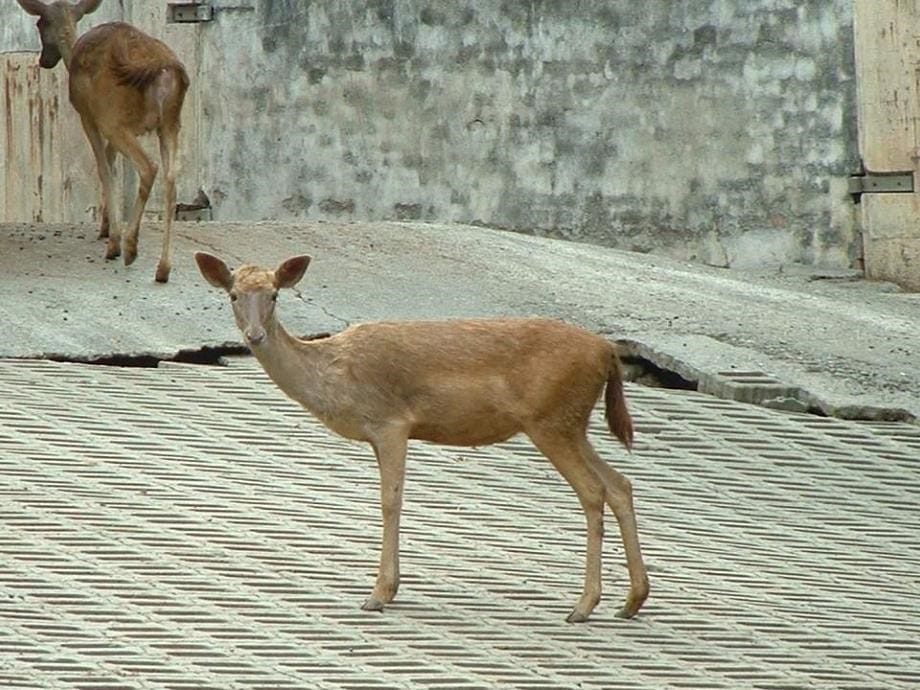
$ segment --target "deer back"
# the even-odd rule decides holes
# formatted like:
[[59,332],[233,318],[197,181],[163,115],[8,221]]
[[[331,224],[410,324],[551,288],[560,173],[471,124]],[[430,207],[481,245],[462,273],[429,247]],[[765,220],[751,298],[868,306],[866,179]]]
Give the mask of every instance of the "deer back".
[[155,129],[166,123],[177,123],[189,81],[185,68],[171,49],[162,42],[126,23],[112,22],[94,27],[78,38],[74,45],[70,67],[70,100],[81,116],[92,116],[104,131],[109,127],[126,127],[138,134]]

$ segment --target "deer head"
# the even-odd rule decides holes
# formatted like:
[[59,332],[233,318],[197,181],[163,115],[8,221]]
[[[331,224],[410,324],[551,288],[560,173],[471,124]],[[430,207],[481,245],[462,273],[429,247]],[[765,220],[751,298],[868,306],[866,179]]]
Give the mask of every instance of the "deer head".
[[295,256],[284,261],[274,270],[244,264],[232,272],[224,261],[213,255],[203,252],[196,252],[195,260],[203,277],[212,285],[223,289],[229,294],[236,322],[250,347],[259,346],[272,333],[275,322],[274,310],[279,290],[292,287],[301,280],[311,260],[309,256]]
[[81,0],[73,4],[62,0],[46,3],[39,0],[16,0],[27,13],[39,17],[37,24],[42,45],[39,63],[42,68],[53,68],[61,59],[63,54],[69,54],[71,48],[76,39],[76,24],[85,15],[95,11],[103,0]]

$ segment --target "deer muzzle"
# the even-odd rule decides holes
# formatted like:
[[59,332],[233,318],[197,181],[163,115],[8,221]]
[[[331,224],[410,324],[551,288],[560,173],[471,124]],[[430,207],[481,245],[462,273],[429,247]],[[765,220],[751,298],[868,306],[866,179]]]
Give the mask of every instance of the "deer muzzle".
[[265,340],[266,334],[263,328],[250,328],[245,331],[244,335],[248,344],[251,346],[258,346]]

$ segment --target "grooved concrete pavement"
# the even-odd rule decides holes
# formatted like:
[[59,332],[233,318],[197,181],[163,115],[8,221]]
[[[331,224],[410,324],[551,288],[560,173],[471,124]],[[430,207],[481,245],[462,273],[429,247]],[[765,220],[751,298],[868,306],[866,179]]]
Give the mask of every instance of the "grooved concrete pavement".
[[367,448],[335,439],[272,386],[252,359],[240,358],[223,367],[165,364],[158,368],[130,369],[52,362],[0,361],[0,687],[72,689],[401,688],[618,688],[913,689],[920,678],[920,547],[916,530],[920,428],[909,424],[853,422],[775,411],[699,394],[627,386],[639,442],[630,456],[616,446],[597,415],[590,431],[601,454],[632,477],[653,594],[639,617],[627,622],[614,617],[627,582],[613,519],[608,519],[604,574],[605,597],[588,625],[564,623],[582,582],[583,520],[573,493],[529,445],[520,440],[484,449],[445,449],[417,443],[410,450],[403,537],[403,582],[398,601],[381,615],[358,610],[375,574],[379,532],[376,466]]
[[[920,541],[917,524],[920,425],[844,417],[906,418],[920,413],[920,298],[839,274],[810,271],[742,274],[595,247],[457,226],[398,224],[212,224],[179,224],[173,279],[167,287],[152,284],[158,232],[145,225],[139,261],[131,267],[101,261],[102,246],[89,226],[0,225],[0,687],[74,690],[332,688],[610,688],[907,689],[920,683]],[[403,536],[403,584],[397,603],[380,616],[359,611],[375,575],[379,541],[376,467],[368,449],[333,438],[271,385],[249,358],[229,358],[226,366],[178,365],[128,369],[12,358],[47,356],[89,360],[112,354],[172,354],[239,339],[224,299],[200,280],[190,258],[194,249],[211,249],[232,261],[273,263],[295,252],[315,255],[301,291],[283,297],[281,313],[294,332],[313,333],[368,319],[533,314],[556,316],[630,342],[631,350],[695,380],[716,395],[627,386],[637,426],[637,448],[627,456],[595,421],[591,434],[603,456],[633,478],[653,594],[637,620],[614,619],[627,582],[614,520],[608,517],[603,601],[587,626],[563,622],[581,587],[584,527],[575,496],[524,440],[482,449],[411,448]],[[836,415],[823,417],[747,405],[733,398]]]

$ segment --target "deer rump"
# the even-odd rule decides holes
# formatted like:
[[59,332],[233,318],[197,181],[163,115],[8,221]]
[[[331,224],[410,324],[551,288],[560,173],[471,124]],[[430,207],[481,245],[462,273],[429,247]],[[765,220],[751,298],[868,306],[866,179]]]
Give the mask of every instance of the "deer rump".
[[[74,45],[71,63],[69,92],[71,101],[78,112],[88,111],[94,113],[104,136],[109,127],[128,127],[137,135],[160,129],[163,124],[178,121],[189,80],[186,70],[171,49],[162,42],[123,22],[112,22],[96,26],[79,37]],[[104,89],[111,93],[118,90],[122,106],[121,111],[112,112],[110,104],[93,97]]]

